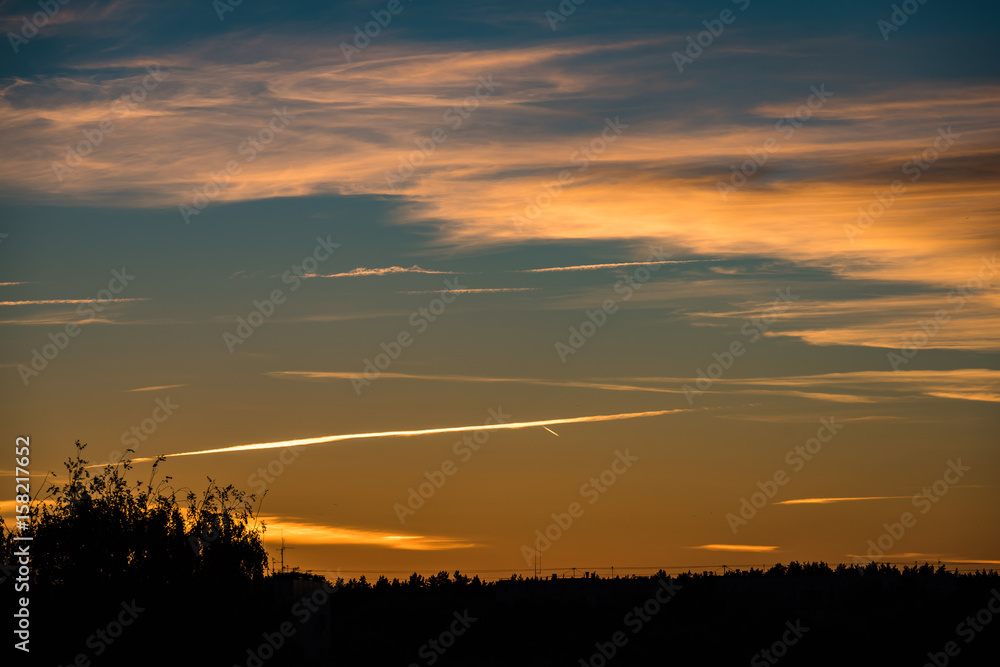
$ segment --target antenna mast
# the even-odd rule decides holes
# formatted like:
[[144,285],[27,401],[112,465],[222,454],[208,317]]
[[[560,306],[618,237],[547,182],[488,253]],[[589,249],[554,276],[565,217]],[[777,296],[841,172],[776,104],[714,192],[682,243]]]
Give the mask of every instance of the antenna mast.
[[295,548],[293,547],[286,547],[285,542],[283,536],[283,531],[282,529],[281,546],[279,550],[281,557],[281,571],[283,574],[286,570],[284,562],[284,552],[286,549],[290,550]]

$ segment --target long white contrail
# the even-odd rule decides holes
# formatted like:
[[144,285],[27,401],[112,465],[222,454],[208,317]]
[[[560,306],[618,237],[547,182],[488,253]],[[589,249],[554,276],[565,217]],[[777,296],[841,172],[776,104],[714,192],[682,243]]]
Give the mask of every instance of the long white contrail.
[[[516,422],[413,430],[342,434],[291,440],[240,445],[222,448],[170,454],[164,455],[168,458],[173,457],[188,456],[302,446],[356,439],[392,437],[408,437],[432,434],[501,429],[517,429],[585,422],[598,422],[650,417],[690,411],[688,408],[667,410],[574,417],[525,422]],[[153,461],[154,457],[135,458],[132,462],[144,462]]]

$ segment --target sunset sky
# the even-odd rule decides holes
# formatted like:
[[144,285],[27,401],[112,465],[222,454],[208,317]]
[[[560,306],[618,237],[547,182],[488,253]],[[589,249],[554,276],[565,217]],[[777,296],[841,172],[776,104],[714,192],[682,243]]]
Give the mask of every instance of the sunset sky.
[[287,564],[351,576],[463,570],[488,576],[532,571],[536,542],[546,574],[583,569],[755,564],[876,557],[897,562],[1000,563],[1000,263],[1000,49],[997,4],[982,2],[603,2],[293,2],[55,2],[0,1],[0,198],[0,441],[9,444],[0,509],[11,521],[14,439],[31,435],[33,485],[71,456],[78,438],[92,463],[116,460],[131,446],[139,480],[159,453],[176,489],[204,490],[207,477],[257,493],[271,556],[284,535]]

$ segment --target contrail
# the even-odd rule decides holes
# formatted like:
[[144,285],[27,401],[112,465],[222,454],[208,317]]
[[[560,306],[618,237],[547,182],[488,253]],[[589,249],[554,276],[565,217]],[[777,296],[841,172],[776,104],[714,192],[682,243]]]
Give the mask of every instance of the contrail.
[[[332,435],[310,438],[240,445],[222,448],[170,454],[164,455],[168,458],[173,457],[257,450],[310,445],[355,439],[393,437],[406,437],[432,434],[501,429],[517,429],[573,423],[611,421],[656,416],[690,411],[688,408],[656,411],[562,418],[527,422],[514,422],[508,423],[437,428],[417,430],[393,431]],[[143,462],[154,461],[152,457],[135,458],[132,462]]]
[[557,433],[551,429],[545,426],[543,426],[544,429],[556,436],[559,437],[558,433]]

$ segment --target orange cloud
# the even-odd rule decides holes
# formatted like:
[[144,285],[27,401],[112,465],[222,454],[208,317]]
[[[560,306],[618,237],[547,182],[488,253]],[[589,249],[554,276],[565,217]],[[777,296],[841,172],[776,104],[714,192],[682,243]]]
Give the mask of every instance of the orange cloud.
[[[649,387],[621,384],[613,382],[561,380],[551,380],[532,378],[510,378],[475,376],[412,374],[393,372],[382,372],[380,378],[450,382],[499,383],[514,383],[556,387],[592,389],[615,391],[628,391],[677,394],[683,393],[683,389],[675,388]],[[358,373],[330,371],[273,371],[265,374],[276,377],[302,379],[339,379],[348,380],[358,377]]]
[[757,552],[762,553],[775,551],[780,548],[776,546],[740,545],[718,544],[709,544],[687,548],[715,551],[740,552]]
[[355,268],[350,271],[346,272],[325,275],[321,274],[314,274],[308,275],[305,277],[333,278],[348,277],[377,276],[404,273],[439,274],[452,274],[455,272],[445,271],[427,270],[415,265],[408,268],[395,266],[383,268],[374,268],[370,269],[362,267]]
[[135,392],[154,391],[182,387],[187,385],[181,384],[174,384],[170,385],[164,385],[143,387],[126,390],[128,392]]
[[[97,300],[92,298],[90,299],[58,299],[36,300],[14,301],[0,301],[0,306],[48,305],[55,304],[88,304],[93,303]],[[102,304],[113,303],[120,303],[150,300],[147,298],[115,298],[111,299],[106,299],[101,301]]]
[[685,263],[707,261],[717,261],[715,260],[649,260],[651,261],[610,263],[596,264],[528,269],[521,272],[526,273],[562,272],[573,271],[579,271],[602,270],[614,268],[634,267],[653,265],[680,264]]
[[260,516],[260,520],[265,523],[270,533],[280,532],[282,537],[286,542],[294,544],[323,545],[360,545],[403,550],[426,551],[472,548],[479,545],[468,541],[451,537],[429,536],[395,531],[391,532],[374,529],[324,525],[305,521],[296,518],[276,516]]
[[[928,396],[970,400],[991,401],[1000,393],[1000,370],[982,369],[956,369],[937,371],[865,371],[797,376],[788,376],[757,378],[717,378],[709,391],[720,393],[773,393],[840,402],[854,402],[861,403]],[[609,382],[632,382],[677,385],[694,382],[695,378],[649,377],[608,379]],[[839,388],[839,393],[798,390],[803,387],[814,388]],[[785,387],[781,390],[761,389],[766,387]],[[879,396],[870,395],[875,391],[881,392]]]
[[[500,293],[507,293],[518,292],[535,291],[540,288],[528,287],[509,288],[485,288],[463,289],[449,289],[448,292],[454,294],[477,294]],[[442,290],[419,290],[417,291],[405,291],[400,293],[411,294],[433,294],[438,293]]]
[[911,496],[876,496],[874,497],[836,497],[796,499],[781,501],[773,504],[782,505],[813,504],[827,504],[845,502],[896,499],[900,499],[911,498]]
[[1000,393],[982,392],[928,392],[928,395],[939,397],[965,400],[991,402],[1000,402]]
[[[62,201],[173,207],[187,203],[232,159],[243,167],[212,200],[222,202],[329,193],[396,196],[402,205],[395,221],[437,224],[441,242],[457,247],[579,240],[624,240],[638,247],[661,244],[712,257],[766,256],[832,271],[841,278],[904,282],[931,294],[972,280],[982,259],[1000,245],[995,199],[1000,131],[994,116],[1000,86],[973,84],[908,84],[848,97],[841,92],[819,108],[809,129],[786,139],[748,183],[722,197],[718,186],[775,132],[758,121],[787,114],[786,103],[763,104],[752,111],[753,121],[716,125],[705,119],[584,118],[556,107],[565,99],[598,100],[627,109],[637,89],[667,94],[681,82],[651,82],[614,60],[596,67],[577,67],[572,58],[628,54],[651,43],[590,44],[562,42],[543,46],[451,50],[419,44],[384,46],[382,59],[345,64],[336,45],[287,44],[267,59],[247,57],[225,62],[201,50],[174,54],[159,63],[169,77],[126,117],[116,118],[114,132],[59,181],[53,169],[109,111],[114,92],[140,84],[148,63],[88,62],[55,78],[18,79],[1,92],[0,131],[8,149],[0,169],[3,186],[39,198],[58,196]],[[784,333],[818,345],[843,344],[893,347],[915,324],[912,301],[859,299],[857,308],[882,309],[860,319],[827,317]],[[982,289],[933,341],[937,347],[996,350],[997,286]],[[290,115],[289,126],[246,162],[238,147],[265,126],[275,107]],[[496,91],[486,99],[471,98],[481,77],[495,75]],[[417,148],[438,127],[449,137],[431,152]],[[401,183],[392,182],[402,163],[412,163],[413,173]],[[58,97],[33,94],[52,83],[67,93]],[[245,90],[264,87],[256,105],[246,104]],[[870,223],[858,231],[859,210],[876,212]],[[943,306],[928,298],[924,319]],[[955,136],[946,147],[938,130]],[[806,315],[785,314],[804,325]],[[170,138],[152,145],[149,137]]]

